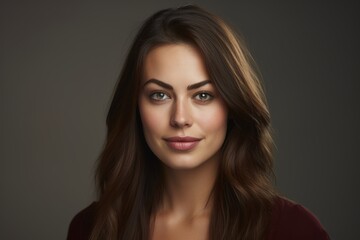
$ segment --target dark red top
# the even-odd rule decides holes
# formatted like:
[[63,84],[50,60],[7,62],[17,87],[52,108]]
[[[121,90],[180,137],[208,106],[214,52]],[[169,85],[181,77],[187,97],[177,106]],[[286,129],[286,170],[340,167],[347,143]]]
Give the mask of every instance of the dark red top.
[[[330,238],[316,217],[306,209],[300,205],[292,202],[283,198],[278,197],[275,202],[269,227],[266,236],[266,240],[329,240]],[[95,203],[92,204],[77,214],[70,223],[67,240],[88,240],[90,236],[95,210]]]

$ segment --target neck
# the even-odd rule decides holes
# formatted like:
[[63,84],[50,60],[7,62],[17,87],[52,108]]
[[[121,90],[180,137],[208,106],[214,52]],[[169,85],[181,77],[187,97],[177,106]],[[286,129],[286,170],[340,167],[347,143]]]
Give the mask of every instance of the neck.
[[186,217],[193,217],[205,214],[209,214],[212,208],[213,201],[211,195],[217,176],[219,164],[218,158],[214,158],[193,169],[189,169],[181,170],[164,167],[165,189],[162,206],[159,211],[170,212]]

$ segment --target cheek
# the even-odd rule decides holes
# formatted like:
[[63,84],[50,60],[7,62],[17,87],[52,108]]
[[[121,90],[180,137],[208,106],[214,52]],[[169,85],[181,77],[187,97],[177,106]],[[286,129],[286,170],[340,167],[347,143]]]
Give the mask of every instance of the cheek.
[[208,110],[203,112],[198,116],[198,122],[201,127],[205,132],[210,133],[212,132],[216,134],[223,135],[225,134],[227,126],[227,111],[224,105],[223,104],[219,104],[210,109],[206,109]]
[[163,112],[161,112],[161,109],[155,109],[150,107],[152,106],[148,106],[139,102],[139,110],[142,123],[143,126],[144,134],[147,135],[146,138],[149,137],[149,134],[153,135],[157,135],[160,131],[165,122],[166,114]]

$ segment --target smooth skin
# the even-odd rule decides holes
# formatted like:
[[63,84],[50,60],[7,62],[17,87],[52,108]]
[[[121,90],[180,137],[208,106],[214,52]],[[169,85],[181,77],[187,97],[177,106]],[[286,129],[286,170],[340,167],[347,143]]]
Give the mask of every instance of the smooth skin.
[[[171,44],[159,46],[151,50],[145,58],[143,75],[139,97],[139,109],[146,141],[150,148],[163,164],[165,177],[165,192],[160,209],[153,215],[152,233],[152,240],[169,239],[173,240],[182,239],[208,239],[208,230],[212,204],[210,193],[212,189],[217,175],[220,158],[220,150],[226,135],[228,111],[225,104],[209,77],[203,60],[197,49],[190,45],[184,44]],[[172,137],[191,137],[199,139],[195,147],[187,150],[175,149],[168,145],[167,139]]]

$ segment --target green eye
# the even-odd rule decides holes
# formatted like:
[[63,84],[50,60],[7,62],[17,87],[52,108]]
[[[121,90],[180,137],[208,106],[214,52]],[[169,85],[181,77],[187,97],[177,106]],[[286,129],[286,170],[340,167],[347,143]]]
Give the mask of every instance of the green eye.
[[212,100],[214,98],[213,95],[210,94],[206,92],[202,92],[195,95],[195,97],[196,100],[202,101],[204,102]]
[[152,93],[150,96],[151,99],[157,101],[163,101],[167,99],[170,99],[170,97],[166,94],[162,92],[154,92],[156,93]]

